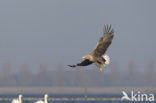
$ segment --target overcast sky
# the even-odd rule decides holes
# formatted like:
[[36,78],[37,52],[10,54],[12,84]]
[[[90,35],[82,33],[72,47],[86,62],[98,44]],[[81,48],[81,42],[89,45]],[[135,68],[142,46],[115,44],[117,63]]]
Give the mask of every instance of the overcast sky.
[[82,56],[86,55],[90,53],[103,33],[103,28],[104,24],[111,24],[115,31],[115,36],[111,45],[107,52],[110,56],[112,62],[117,62],[121,67],[128,64],[129,60],[134,60],[140,67],[141,65],[145,66],[150,59],[156,61],[156,11],[156,0],[23,0],[4,0],[0,2],[0,65],[6,62],[11,62],[14,69],[18,69],[21,64],[26,63],[30,64],[32,69],[38,68],[39,62],[44,62],[48,64],[49,68],[54,68],[61,62],[65,67],[69,64],[74,64],[80,61]]

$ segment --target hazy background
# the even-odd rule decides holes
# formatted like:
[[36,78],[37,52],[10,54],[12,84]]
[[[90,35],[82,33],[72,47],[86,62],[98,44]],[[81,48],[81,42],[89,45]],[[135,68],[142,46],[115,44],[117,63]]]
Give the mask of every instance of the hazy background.
[[[156,72],[155,73],[156,53],[156,36],[155,32],[156,28],[156,0],[81,0],[28,0],[24,1],[18,0],[5,0],[0,2],[0,74],[0,78],[1,86],[67,86],[97,86],[95,87],[103,86],[155,86],[156,84],[155,78]],[[99,71],[94,65],[82,68],[76,68],[76,70],[72,70],[66,65],[70,64],[74,64],[81,61],[81,57],[91,52],[92,50],[103,33],[103,28],[104,24],[111,24],[115,31],[113,42],[107,52],[111,59],[111,64],[105,69],[103,73],[99,73]]]

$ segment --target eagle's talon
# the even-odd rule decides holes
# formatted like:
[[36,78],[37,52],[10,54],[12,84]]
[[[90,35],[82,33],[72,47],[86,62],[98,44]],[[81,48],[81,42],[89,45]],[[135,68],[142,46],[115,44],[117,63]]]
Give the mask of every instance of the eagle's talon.
[[106,64],[103,64],[104,68],[106,68]]
[[103,68],[99,68],[101,73],[102,71],[103,73]]

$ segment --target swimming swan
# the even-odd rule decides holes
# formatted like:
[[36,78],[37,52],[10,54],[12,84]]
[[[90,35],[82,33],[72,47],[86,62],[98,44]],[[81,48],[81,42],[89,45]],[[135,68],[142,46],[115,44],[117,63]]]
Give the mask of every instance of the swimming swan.
[[44,101],[38,100],[40,101],[34,102],[37,103],[48,103],[47,98],[48,98],[48,94],[45,94],[44,97]]
[[22,97],[21,93],[18,97],[18,99],[14,99],[13,98],[12,103],[22,103]]

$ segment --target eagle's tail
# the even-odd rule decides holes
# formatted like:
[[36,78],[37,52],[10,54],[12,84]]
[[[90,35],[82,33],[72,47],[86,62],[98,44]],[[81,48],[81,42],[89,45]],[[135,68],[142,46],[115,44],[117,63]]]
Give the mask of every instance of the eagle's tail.
[[108,55],[104,54],[102,57],[106,60],[105,63],[105,64],[109,64],[110,62],[110,57]]

